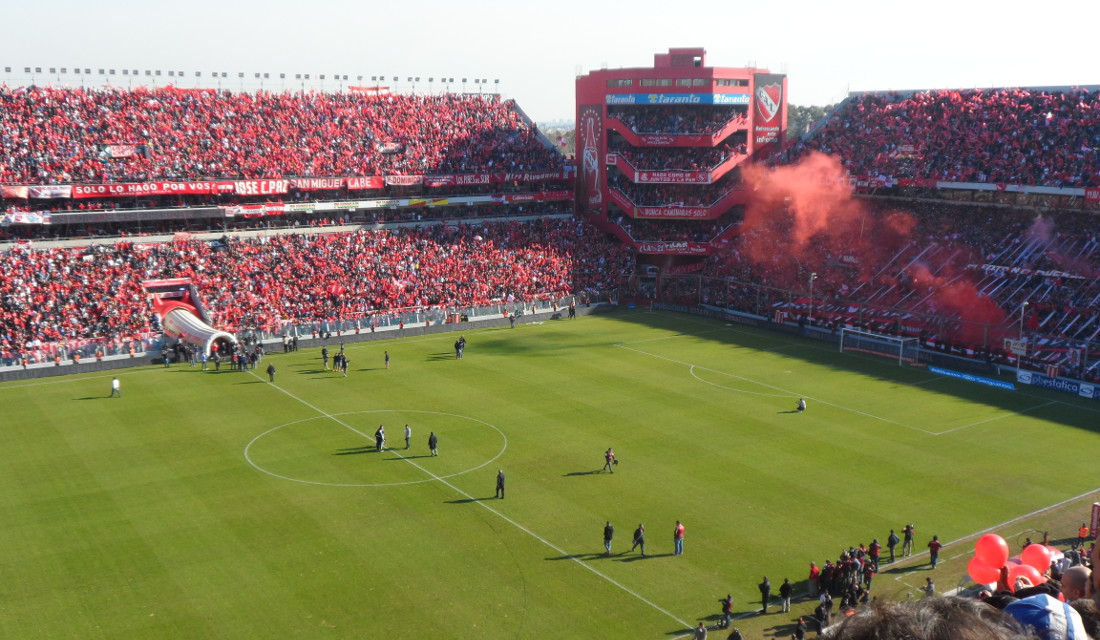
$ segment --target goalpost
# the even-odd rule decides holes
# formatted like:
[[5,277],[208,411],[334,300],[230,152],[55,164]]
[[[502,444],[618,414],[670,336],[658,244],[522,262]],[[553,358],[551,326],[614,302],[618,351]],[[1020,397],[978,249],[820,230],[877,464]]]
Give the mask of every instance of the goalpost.
[[898,365],[902,366],[907,362],[917,362],[920,351],[919,338],[895,336],[857,329],[842,328],[840,334],[839,347],[840,353],[849,350],[897,359]]

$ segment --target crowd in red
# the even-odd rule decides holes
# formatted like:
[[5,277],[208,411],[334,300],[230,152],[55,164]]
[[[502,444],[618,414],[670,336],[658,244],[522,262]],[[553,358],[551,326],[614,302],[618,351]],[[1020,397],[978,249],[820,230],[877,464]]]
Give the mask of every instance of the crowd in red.
[[704,105],[682,106],[632,106],[612,106],[608,108],[608,117],[619,119],[636,133],[645,134],[715,134],[731,122],[747,123],[746,107]]
[[989,90],[938,90],[908,94],[870,93],[854,97],[842,105],[813,137],[799,146],[794,153],[816,150],[839,156],[853,176],[912,178],[948,181],[1075,187],[1100,186],[1100,94],[1086,89],[1046,90],[1017,88]]
[[158,245],[122,244],[82,249],[14,250],[5,256],[5,277],[0,283],[0,346],[9,365],[17,352],[36,352],[39,345],[106,338],[117,342],[160,329],[140,283],[150,279],[192,277],[217,327],[232,330],[255,328],[276,332],[284,320],[306,321],[368,316],[374,312],[404,307],[461,308],[503,299],[530,300],[550,293],[571,294],[606,291],[616,285],[621,274],[633,272],[633,251],[606,238],[580,221],[544,218],[533,222],[495,222],[476,225],[440,225],[373,232],[277,235],[257,238],[230,238],[226,248],[193,239]]
[[165,88],[101,89],[34,87],[16,90],[0,87],[0,184],[24,183],[121,182],[215,178],[273,178],[285,176],[349,176],[561,169],[565,159],[542,139],[536,128],[523,119],[513,102],[488,95],[370,95],[334,93],[238,93]]
[[740,173],[736,170],[726,174],[716,182],[708,184],[640,184],[632,182],[622,174],[616,171],[609,174],[609,187],[621,191],[634,205],[650,207],[684,206],[693,207],[708,207],[713,205],[730,192],[741,188]]
[[636,170],[688,171],[710,171],[736,154],[743,156],[747,153],[746,136],[742,133],[737,133],[714,147],[693,147],[681,148],[659,147],[635,147],[620,136],[611,135],[609,139],[609,151],[623,156]]
[[[794,317],[806,315],[809,323],[835,328],[845,326],[926,338],[929,345],[974,357],[1006,358],[1001,339],[1022,333],[1031,339],[1033,365],[1085,366],[1085,359],[1073,360],[1071,350],[1086,342],[1100,343],[1100,241],[1094,219],[1089,214],[1064,212],[1038,217],[1034,210],[929,203],[910,207],[914,228],[902,237],[889,227],[866,222],[866,244],[850,239],[837,242],[822,237],[797,248],[765,229],[751,229],[734,244],[710,257],[706,274],[739,281],[729,286],[715,280],[702,291],[702,301],[770,316],[774,310],[785,310]],[[1000,310],[991,317],[973,317],[985,300]],[[869,213],[881,222],[896,211],[886,205]],[[756,241],[774,248],[765,254],[746,249]],[[811,271],[815,273],[813,301],[807,296]],[[1079,371],[1081,377],[1095,379],[1100,370]]]
[[656,220],[619,216],[615,222],[636,242],[659,241],[678,241],[711,242],[732,226],[740,223],[743,216],[742,207],[737,207],[712,220]]

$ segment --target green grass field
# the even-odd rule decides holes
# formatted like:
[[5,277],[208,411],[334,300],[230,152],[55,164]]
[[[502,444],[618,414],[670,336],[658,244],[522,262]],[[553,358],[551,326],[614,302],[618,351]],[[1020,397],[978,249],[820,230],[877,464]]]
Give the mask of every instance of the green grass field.
[[[468,331],[466,357],[453,359],[453,334],[349,345],[350,377],[322,370],[318,350],[268,356],[279,368],[275,385],[261,371],[205,373],[185,366],[120,370],[124,398],[109,398],[111,373],[0,384],[1,415],[0,636],[14,638],[674,638],[718,613],[718,598],[732,592],[738,614],[758,609],[756,585],[763,575],[802,584],[810,561],[834,560],[841,550],[915,522],[918,550],[935,534],[949,543],[935,577],[942,591],[963,580],[974,534],[993,527],[1010,541],[1054,521],[1052,538],[1070,537],[1094,498],[1100,404],[1030,388],[1011,393],[963,383],[867,356],[836,353],[829,345],[678,314],[623,311],[604,316]],[[919,557],[879,574],[874,593],[902,596],[931,575]],[[751,637],[789,635],[790,615],[741,620]],[[646,525],[649,558],[623,553],[638,522]],[[672,529],[677,518],[687,526],[685,555],[672,557]],[[617,527],[612,557],[602,556],[602,527],[608,519]],[[373,432],[384,423],[392,451],[374,452]],[[614,475],[599,472],[608,445],[621,459]],[[493,499],[497,468],[508,474],[507,499]],[[440,436],[440,456],[428,457],[428,431]],[[414,445],[406,452],[400,431],[409,423]],[[810,404],[805,415],[792,411],[800,395]],[[1063,510],[1034,513],[1075,497]],[[393,357],[391,370],[383,368],[383,348]]]

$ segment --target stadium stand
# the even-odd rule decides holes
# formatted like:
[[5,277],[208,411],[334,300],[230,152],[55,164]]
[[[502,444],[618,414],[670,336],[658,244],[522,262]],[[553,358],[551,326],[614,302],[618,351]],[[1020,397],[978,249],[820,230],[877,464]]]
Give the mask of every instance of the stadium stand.
[[5,365],[50,361],[60,353],[71,354],[92,344],[101,345],[108,355],[121,353],[160,330],[141,286],[142,280],[190,277],[206,298],[207,307],[220,329],[279,331],[285,322],[368,317],[373,313],[408,307],[464,307],[512,297],[518,300],[546,299],[554,295],[610,290],[621,273],[633,271],[632,251],[595,235],[582,221],[543,219],[528,223],[512,221],[469,225],[439,225],[374,232],[276,235],[252,238],[228,238],[225,244],[186,239],[168,244],[139,245],[131,242],[77,249],[15,249],[4,256],[8,276],[0,284],[0,348]]
[[335,93],[237,93],[167,88],[101,89],[34,87],[23,89],[0,88],[0,184],[193,180],[215,177],[272,178],[287,176],[363,176],[389,174],[560,169],[564,158],[539,138],[537,129],[524,123],[513,102],[482,95],[366,95]]
[[1100,94],[1085,88],[1046,89],[1006,88],[989,90],[940,90],[905,93],[866,93],[853,97],[836,110],[816,133],[796,147],[792,159],[812,149],[839,156],[852,175],[924,179],[957,182],[1000,183],[1066,187],[1100,186]]

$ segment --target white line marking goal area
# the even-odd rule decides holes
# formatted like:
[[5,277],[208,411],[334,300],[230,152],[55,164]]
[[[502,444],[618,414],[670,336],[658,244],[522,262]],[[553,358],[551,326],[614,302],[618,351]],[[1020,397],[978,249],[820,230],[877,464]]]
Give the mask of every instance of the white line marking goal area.
[[[734,393],[741,393],[759,396],[782,398],[792,402],[799,398],[804,398],[813,403],[827,406],[878,421],[935,437],[953,433],[973,427],[1033,412],[1055,404],[1063,404],[1058,401],[1046,401],[1015,411],[1007,411],[1001,414],[973,422],[937,430],[901,421],[814,396],[745,376],[704,366],[636,348],[624,343],[614,344],[618,348],[685,367],[690,376],[702,383]],[[732,384],[723,384],[711,381],[700,375],[701,371],[712,375],[744,383],[743,387],[751,385],[777,392],[768,393],[742,388]]]

